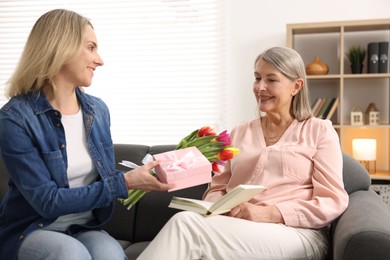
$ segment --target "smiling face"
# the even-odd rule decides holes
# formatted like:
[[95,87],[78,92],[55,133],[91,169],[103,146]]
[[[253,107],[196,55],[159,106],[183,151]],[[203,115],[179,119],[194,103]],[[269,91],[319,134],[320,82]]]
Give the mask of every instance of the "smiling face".
[[61,84],[71,85],[72,87],[87,86],[91,85],[91,84],[95,69],[99,66],[102,66],[104,63],[98,53],[98,45],[96,35],[93,29],[90,25],[87,25],[86,32],[85,40],[79,54],[69,62],[63,66],[59,72],[56,76],[56,84],[60,83]]
[[292,100],[293,96],[298,92],[301,86],[299,85],[301,84],[299,80],[291,80],[285,76],[280,72],[273,66],[262,59],[260,59],[256,62],[254,74],[255,80],[253,87],[253,91],[260,110],[260,111],[268,113],[279,113],[277,114],[289,113]]

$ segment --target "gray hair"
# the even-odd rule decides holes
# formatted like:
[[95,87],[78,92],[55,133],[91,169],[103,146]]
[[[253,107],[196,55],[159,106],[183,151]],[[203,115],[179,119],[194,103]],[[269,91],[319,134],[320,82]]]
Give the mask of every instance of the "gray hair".
[[299,121],[302,121],[312,117],[312,113],[308,95],[308,86],[306,78],[305,67],[304,63],[301,57],[298,52],[290,48],[284,47],[272,47],[259,55],[255,60],[255,64],[261,59],[269,63],[275,67],[278,71],[291,80],[295,80],[299,78],[303,79],[303,85],[301,90],[293,97],[290,109],[290,111],[295,118]]

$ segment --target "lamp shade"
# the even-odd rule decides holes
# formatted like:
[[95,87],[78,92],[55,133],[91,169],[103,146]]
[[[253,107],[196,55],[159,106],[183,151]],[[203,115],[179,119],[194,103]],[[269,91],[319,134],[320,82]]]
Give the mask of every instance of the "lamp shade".
[[376,139],[353,139],[352,141],[353,157],[358,160],[361,161],[375,161],[376,159]]

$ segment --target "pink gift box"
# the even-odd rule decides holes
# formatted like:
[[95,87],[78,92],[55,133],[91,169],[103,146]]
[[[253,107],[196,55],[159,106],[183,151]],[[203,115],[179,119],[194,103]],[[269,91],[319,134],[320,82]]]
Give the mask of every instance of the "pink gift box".
[[174,183],[176,186],[168,191],[178,190],[211,182],[211,174],[212,168],[211,164],[196,147],[189,147],[187,148],[156,154],[153,156],[156,160],[160,160],[160,164],[155,167],[156,173],[160,181],[166,183]]

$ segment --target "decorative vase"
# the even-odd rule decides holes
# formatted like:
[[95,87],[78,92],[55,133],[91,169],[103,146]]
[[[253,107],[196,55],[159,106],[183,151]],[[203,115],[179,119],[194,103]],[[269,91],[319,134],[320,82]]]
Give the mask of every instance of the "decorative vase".
[[352,74],[361,74],[363,70],[363,64],[351,64],[351,70]]
[[316,56],[313,61],[313,62],[306,66],[306,73],[309,75],[324,75],[328,73],[329,69],[328,65],[326,63],[322,62],[318,56]]

